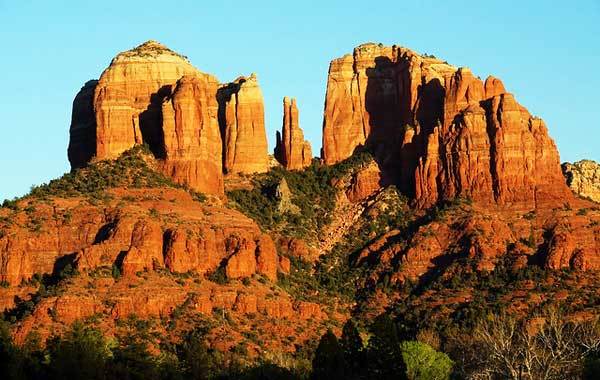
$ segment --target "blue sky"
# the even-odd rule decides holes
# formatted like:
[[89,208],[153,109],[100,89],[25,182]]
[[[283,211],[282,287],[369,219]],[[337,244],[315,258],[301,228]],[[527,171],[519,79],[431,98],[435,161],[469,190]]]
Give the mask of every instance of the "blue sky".
[[73,96],[87,80],[98,77],[114,55],[152,38],[185,55],[201,70],[214,74],[224,83],[242,74],[257,72],[265,99],[267,130],[272,150],[275,130],[281,127],[283,96],[292,96],[298,99],[301,125],[315,152],[319,152],[326,78],[329,61],[351,51],[354,46],[368,41],[407,46],[419,52],[433,54],[459,66],[468,66],[481,78],[492,74],[502,79],[507,89],[534,114],[544,119],[560,150],[562,161],[589,158],[600,161],[600,33],[600,0],[558,1],[385,1],[197,1],[62,1],[0,0],[0,34],[3,46],[0,58],[0,200],[27,193],[31,185],[45,182],[69,170],[66,152]]

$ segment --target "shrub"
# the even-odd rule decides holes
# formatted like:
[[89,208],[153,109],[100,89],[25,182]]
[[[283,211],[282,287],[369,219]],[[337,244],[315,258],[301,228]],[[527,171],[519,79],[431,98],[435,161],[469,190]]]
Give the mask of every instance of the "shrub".
[[449,379],[452,372],[453,362],[446,354],[435,350],[427,344],[416,341],[407,341],[401,343],[402,357],[406,365],[406,372],[408,380],[445,380]]

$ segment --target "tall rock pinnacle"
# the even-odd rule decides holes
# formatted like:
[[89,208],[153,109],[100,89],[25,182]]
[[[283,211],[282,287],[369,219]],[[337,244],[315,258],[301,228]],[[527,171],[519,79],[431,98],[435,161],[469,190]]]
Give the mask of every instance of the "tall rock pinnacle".
[[219,120],[223,142],[223,165],[226,173],[259,173],[267,171],[268,163],[268,151],[264,120],[264,112],[263,97],[255,73],[247,77],[241,77],[219,89],[218,99],[220,103]]
[[301,169],[310,165],[312,158],[312,150],[309,142],[304,140],[304,136],[299,124],[298,111],[295,99],[284,97],[283,104],[284,111],[282,132],[277,132],[275,152],[274,153],[275,157],[285,168],[290,170]]

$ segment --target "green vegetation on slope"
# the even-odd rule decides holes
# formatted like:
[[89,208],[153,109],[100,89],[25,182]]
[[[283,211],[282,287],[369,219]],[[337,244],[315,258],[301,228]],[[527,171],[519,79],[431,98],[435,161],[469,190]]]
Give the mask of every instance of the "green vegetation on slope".
[[[301,171],[288,171],[280,167],[272,169],[267,173],[253,177],[253,188],[249,190],[234,190],[227,193],[231,205],[257,221],[262,228],[269,231],[278,231],[290,236],[295,236],[305,238],[314,238],[319,231],[330,222],[335,203],[336,190],[332,184],[334,179],[343,177],[355,169],[372,160],[371,154],[365,151],[356,154],[346,160],[332,166],[320,165],[315,159],[309,167]],[[298,212],[287,212],[281,213],[278,209],[278,201],[274,190],[281,181],[284,177],[292,194],[292,202],[299,208]]]
[[[102,199],[106,196],[105,191],[112,188],[122,187],[141,188],[157,188],[166,187],[187,189],[198,201],[203,201],[205,196],[176,183],[169,178],[153,169],[147,161],[152,155],[147,145],[138,145],[125,152],[115,160],[105,160],[91,164],[87,167],[70,172],[57,179],[52,180],[48,183],[32,187],[30,193],[20,199],[31,197],[35,198],[60,197],[64,198],[84,196],[96,199]],[[2,206],[14,209],[18,206],[16,200],[5,200]]]

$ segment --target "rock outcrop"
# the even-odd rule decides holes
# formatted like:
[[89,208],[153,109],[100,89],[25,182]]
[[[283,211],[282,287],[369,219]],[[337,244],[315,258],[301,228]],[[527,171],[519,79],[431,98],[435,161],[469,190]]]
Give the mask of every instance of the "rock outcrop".
[[465,197],[484,203],[528,207],[549,202],[555,204],[572,198],[561,177],[559,155],[543,121],[531,115],[505,89],[500,80],[490,77],[484,82],[475,76],[466,68],[458,68],[433,57],[421,56],[406,48],[373,44],[364,44],[354,49],[354,53],[332,61],[329,70],[323,130],[323,160],[330,165],[351,156],[355,150],[366,146],[372,151],[385,174],[394,178],[400,189],[414,200],[416,205],[426,207],[442,199]]
[[223,166],[226,173],[260,173],[268,171],[268,162],[267,141],[265,129],[263,97],[255,73],[247,77],[241,77],[219,89],[218,97],[220,105],[219,114],[219,119],[223,143]]
[[[101,206],[95,206],[57,200],[54,205],[41,204],[22,204],[30,209],[14,213],[11,217],[15,224],[0,224],[0,281],[14,286],[28,280],[35,274],[58,274],[67,264],[81,271],[90,271],[104,267],[117,266],[123,275],[130,276],[143,271],[151,271],[164,268],[172,272],[205,274],[213,272],[224,264],[228,278],[241,278],[259,274],[276,281],[280,257],[270,236],[262,232],[254,222],[240,213],[220,206],[205,206],[193,201],[190,195],[183,190],[165,189],[129,190],[113,194],[114,201]],[[29,220],[51,220],[57,222],[46,223],[36,231],[26,228]],[[151,199],[148,203],[144,201],[131,202],[141,196]]]
[[574,163],[563,163],[562,168],[568,185],[574,193],[582,197],[591,199],[596,202],[600,202],[600,164],[590,160],[582,160]]
[[[163,158],[165,153],[162,139],[161,114],[162,102],[172,91],[179,79],[186,75],[194,76],[203,74],[189,63],[187,59],[155,41],[148,41],[134,49],[118,54],[102,74],[96,86],[94,96],[94,110],[96,122],[96,148],[95,157],[99,160],[116,158],[123,152],[136,144],[147,143],[157,157]],[[79,166],[77,162],[74,166]]]
[[309,142],[304,140],[304,136],[299,124],[298,110],[296,100],[284,96],[283,105],[284,111],[282,132],[277,131],[276,140],[276,144],[274,156],[286,169],[291,170],[301,169],[310,165],[312,160],[312,150]]
[[218,84],[214,77],[204,74],[199,74],[194,76],[185,76],[180,79],[169,99],[162,103],[162,125],[163,145],[165,149],[162,165],[163,172],[179,183],[186,183],[191,187],[200,191],[211,194],[223,194],[223,188],[221,138],[218,125],[216,93]]
[[222,86],[214,76],[199,71],[183,56],[154,41],[148,41],[134,49],[118,54],[97,81],[88,81],[74,99],[68,154],[72,169],[84,167],[93,160],[113,159],[137,144],[148,144],[163,172],[179,183],[186,184],[195,190],[218,195],[223,194],[223,173],[248,173],[265,172],[268,168],[267,142],[264,121],[263,97],[255,75],[238,78],[235,82]]

